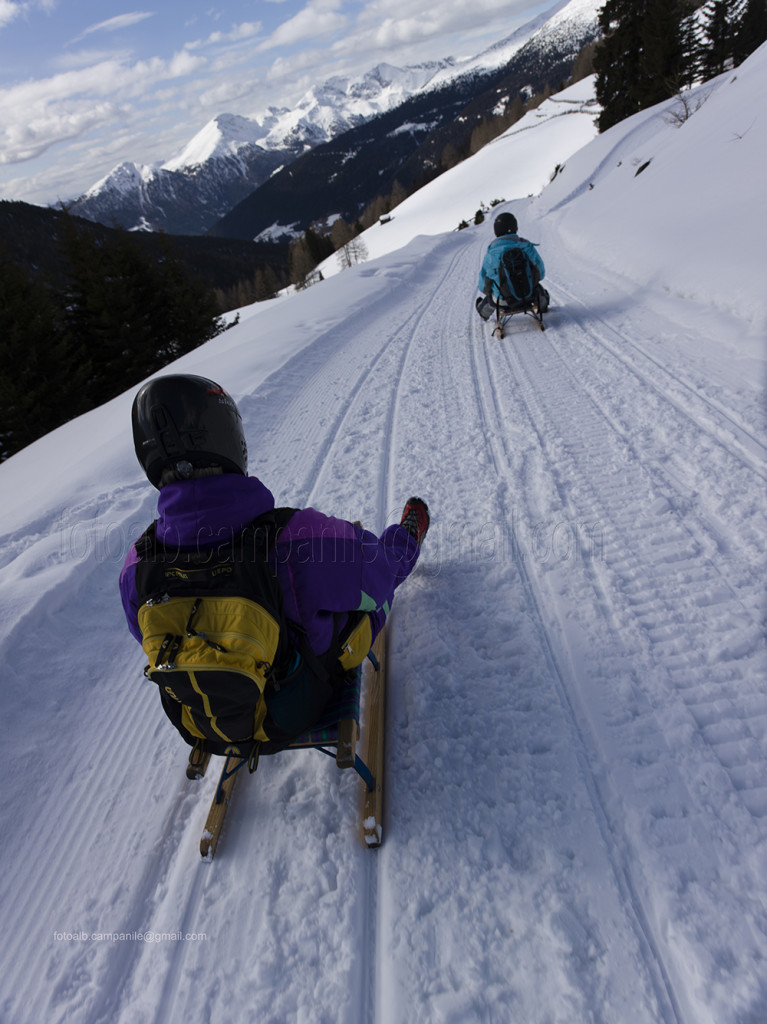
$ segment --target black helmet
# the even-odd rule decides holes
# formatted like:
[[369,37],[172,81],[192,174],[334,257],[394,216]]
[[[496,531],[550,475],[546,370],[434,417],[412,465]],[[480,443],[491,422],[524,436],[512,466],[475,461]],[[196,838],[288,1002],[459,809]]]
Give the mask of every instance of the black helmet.
[[158,377],[145,384],[136,395],[132,410],[133,437],[137,457],[151,483],[159,488],[164,470],[174,470],[182,477],[190,476],[197,469],[219,466],[225,472],[247,473],[247,447],[240,414],[234,401],[220,386],[211,380],[193,375],[180,374]]
[[497,216],[494,222],[494,232],[497,237],[509,234],[516,234],[518,229],[516,217],[512,213],[504,212]]

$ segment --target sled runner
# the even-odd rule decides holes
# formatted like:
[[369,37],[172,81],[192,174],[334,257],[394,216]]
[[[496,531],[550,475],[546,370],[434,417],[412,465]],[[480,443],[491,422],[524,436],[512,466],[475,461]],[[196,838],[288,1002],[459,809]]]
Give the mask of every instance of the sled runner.
[[[308,731],[287,746],[284,750],[312,748],[335,758],[339,769],[354,768],[365,785],[362,815],[362,836],[368,848],[381,845],[383,826],[383,782],[386,669],[384,628],[376,639],[369,657],[370,665],[365,672],[361,666],[354,675],[354,682],[346,687],[319,721]],[[235,752],[227,754],[201,838],[200,851],[203,857],[212,859],[217,848],[235,784],[243,768],[247,766],[251,775],[256,771],[260,753],[256,748],[250,758],[242,758]],[[367,677],[365,737],[366,741],[364,757],[360,757],[356,750],[359,732],[362,678]],[[210,756],[197,757],[194,748],[190,755],[187,776],[191,778],[202,778]]]
[[498,302],[496,304],[496,323],[492,333],[494,337],[501,339],[505,336],[504,330],[510,321],[512,317],[520,313],[529,316],[534,319],[541,331],[545,331],[545,325],[543,319],[543,313],[540,309],[537,303],[527,304],[512,308],[508,307]]

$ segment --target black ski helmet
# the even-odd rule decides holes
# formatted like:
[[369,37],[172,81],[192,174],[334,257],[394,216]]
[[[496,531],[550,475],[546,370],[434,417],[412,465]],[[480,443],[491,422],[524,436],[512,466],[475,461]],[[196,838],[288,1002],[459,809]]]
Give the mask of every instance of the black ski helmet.
[[494,232],[497,237],[509,234],[516,234],[518,229],[516,217],[511,212],[503,212],[497,216],[494,222]]
[[176,470],[182,477],[190,475],[196,469],[220,466],[224,472],[247,474],[247,447],[240,413],[233,399],[214,381],[194,375],[178,374],[158,377],[145,384],[135,397],[132,409],[132,421],[134,444],[138,459],[151,483],[159,488],[164,470]]

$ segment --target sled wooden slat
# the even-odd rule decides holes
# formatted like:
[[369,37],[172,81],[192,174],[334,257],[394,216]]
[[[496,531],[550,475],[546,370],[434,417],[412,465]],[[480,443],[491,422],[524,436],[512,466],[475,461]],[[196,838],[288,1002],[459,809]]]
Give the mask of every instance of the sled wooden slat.
[[200,843],[200,852],[203,858],[213,858],[221,833],[235,783],[241,772],[234,770],[234,764],[239,759],[227,757],[222,771],[220,780],[209,811]]
[[386,649],[385,636],[387,630],[383,630],[376,639],[372,649],[378,668],[371,668],[368,698],[365,761],[373,777],[373,789],[365,792],[363,808],[363,839],[367,846],[374,847],[381,845],[383,834],[383,788],[385,723]]

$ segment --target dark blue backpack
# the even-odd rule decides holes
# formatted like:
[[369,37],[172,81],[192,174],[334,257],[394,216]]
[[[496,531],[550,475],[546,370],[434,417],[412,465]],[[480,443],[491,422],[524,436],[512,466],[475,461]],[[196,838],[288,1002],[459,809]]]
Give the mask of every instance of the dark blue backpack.
[[521,248],[507,249],[502,255],[498,267],[498,277],[500,292],[504,304],[510,307],[532,303],[540,277],[538,269],[534,266]]

